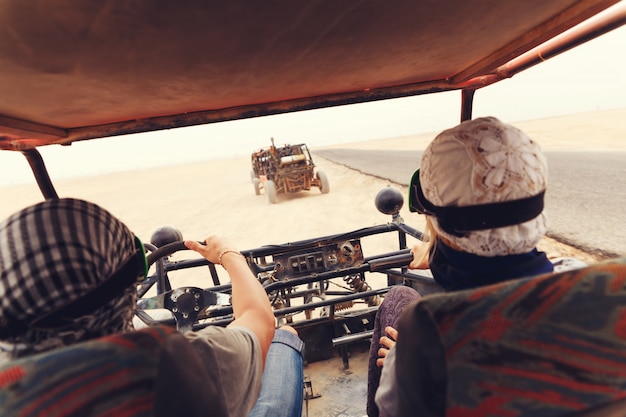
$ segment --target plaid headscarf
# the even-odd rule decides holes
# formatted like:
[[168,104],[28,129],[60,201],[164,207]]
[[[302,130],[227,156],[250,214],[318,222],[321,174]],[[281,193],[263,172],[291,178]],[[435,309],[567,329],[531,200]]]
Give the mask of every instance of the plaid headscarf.
[[26,324],[26,328],[17,335],[11,334],[3,336],[3,348],[11,350],[14,357],[47,350],[89,339],[132,329],[132,319],[136,302],[136,285],[118,290],[120,294],[103,305],[94,305],[94,310],[75,319],[59,328],[49,329],[36,328],[30,325],[34,320],[57,310],[82,297],[89,291],[100,285],[116,272],[137,250],[134,235],[123,223],[108,212],[95,204],[75,199],[54,199],[30,206],[14,214],[0,224],[0,333],[18,323]]

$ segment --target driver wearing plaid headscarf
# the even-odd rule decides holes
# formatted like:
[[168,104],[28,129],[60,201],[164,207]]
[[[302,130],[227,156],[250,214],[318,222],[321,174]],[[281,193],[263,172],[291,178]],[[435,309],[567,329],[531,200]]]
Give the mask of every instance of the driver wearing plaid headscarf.
[[2,348],[15,358],[52,349],[82,341],[132,329],[132,319],[136,302],[136,282],[145,271],[143,250],[133,234],[121,221],[97,205],[81,200],[65,198],[44,201],[15,213],[0,224],[0,337]]
[[[25,208],[0,223],[0,348],[13,360],[0,366],[0,415],[47,415],[62,402],[65,415],[118,415],[122,409],[132,416],[137,409],[156,416],[184,415],[247,416],[266,415],[301,415],[304,345],[294,329],[275,329],[275,319],[266,292],[250,269],[245,258],[224,237],[210,236],[203,243],[185,240],[185,245],[226,270],[231,280],[234,319],[227,327],[211,326],[182,334],[167,332],[165,337],[151,339],[140,332],[123,333],[133,329],[132,321],[137,299],[136,285],[147,273],[145,251],[141,242],[119,219],[95,204],[75,199],[53,199]],[[265,361],[267,375],[290,388],[277,391],[273,382],[262,382]],[[128,349],[101,352],[102,343]],[[158,341],[152,351],[148,339]],[[90,384],[84,385],[85,378],[89,378]],[[95,339],[92,343],[78,343]]]

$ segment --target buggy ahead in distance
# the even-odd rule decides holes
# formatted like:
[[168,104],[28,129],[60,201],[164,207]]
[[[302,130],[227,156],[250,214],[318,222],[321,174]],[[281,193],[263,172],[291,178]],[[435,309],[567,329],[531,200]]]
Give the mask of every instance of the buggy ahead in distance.
[[261,189],[265,189],[270,204],[276,203],[276,195],[282,193],[293,193],[305,190],[309,190],[313,187],[318,187],[323,195],[330,191],[328,178],[323,171],[314,171],[315,165],[306,144],[286,145],[277,148],[272,137],[270,147],[260,149],[252,153],[251,158],[252,168],[251,177],[256,195],[260,195]]

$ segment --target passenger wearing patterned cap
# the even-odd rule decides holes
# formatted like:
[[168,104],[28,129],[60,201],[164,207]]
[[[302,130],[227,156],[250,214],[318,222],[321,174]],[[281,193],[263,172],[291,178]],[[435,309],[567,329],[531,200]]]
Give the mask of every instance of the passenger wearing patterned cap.
[[410,265],[415,268],[426,266],[430,268],[436,281],[447,290],[466,289],[528,275],[550,272],[554,269],[545,254],[536,250],[536,246],[547,230],[546,216],[543,210],[547,179],[547,162],[538,144],[520,130],[490,116],[465,122],[438,135],[424,152],[420,169],[413,175],[409,195],[410,210],[426,215],[427,228],[432,236],[426,249],[414,248],[417,259]]
[[[493,117],[484,117],[464,122],[439,134],[424,151],[420,167],[412,177],[409,189],[409,207],[411,211],[426,215],[426,233],[429,237],[428,243],[420,243],[413,248],[414,261],[408,267],[414,269],[430,269],[435,281],[446,291],[462,290],[518,278],[552,272],[554,267],[545,254],[535,248],[546,231],[546,217],[543,211],[547,179],[547,163],[539,145],[520,130]],[[396,330],[399,317],[404,308],[422,298],[412,287],[396,286],[389,291],[377,314],[369,357],[367,412],[369,417],[395,415],[393,387],[389,382],[395,366],[394,345],[398,335]]]
[[[45,414],[55,405],[39,399],[40,388],[19,381],[28,375],[22,365],[10,366],[51,351],[114,334],[133,330],[132,320],[137,302],[137,284],[147,273],[145,251],[141,242],[119,219],[95,204],[68,198],[48,200],[23,209],[0,223],[0,350],[13,361],[0,368],[0,415],[32,415],[38,410]],[[131,393],[144,386],[134,382],[132,387],[119,387],[96,372],[84,377],[103,384],[92,383],[80,396],[65,390],[54,395],[71,398],[70,411],[80,403],[80,415],[118,414],[120,405],[109,392],[122,393],[121,401],[136,401],[128,412],[132,415],[140,409],[146,415],[205,415],[207,411],[216,416],[267,415],[301,415],[303,393],[302,356],[304,346],[296,331],[288,326],[275,331],[275,319],[266,292],[251,271],[244,257],[222,237],[210,236],[203,244],[193,241],[185,241],[187,248],[196,251],[215,264],[221,264],[231,277],[234,320],[226,327],[210,326],[200,330],[168,335],[155,355],[158,363],[145,379],[152,396]],[[287,385],[278,393],[271,384],[274,378]],[[68,367],[51,371],[55,377],[63,374]],[[54,362],[43,356],[47,369]],[[118,368],[104,364],[105,370]],[[116,356],[115,362],[126,363]]]

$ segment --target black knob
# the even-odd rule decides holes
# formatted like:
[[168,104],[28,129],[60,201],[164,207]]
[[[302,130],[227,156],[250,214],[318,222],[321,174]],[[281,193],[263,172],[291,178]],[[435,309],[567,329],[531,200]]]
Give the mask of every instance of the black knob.
[[379,191],[376,196],[375,200],[375,204],[378,210],[382,213],[390,215],[394,215],[398,214],[403,205],[403,197],[400,191],[390,186],[387,186]]
[[151,236],[150,241],[153,245],[157,247],[161,247],[167,244],[175,242],[182,241],[183,237],[182,233],[176,228],[172,226],[163,226],[156,230]]

